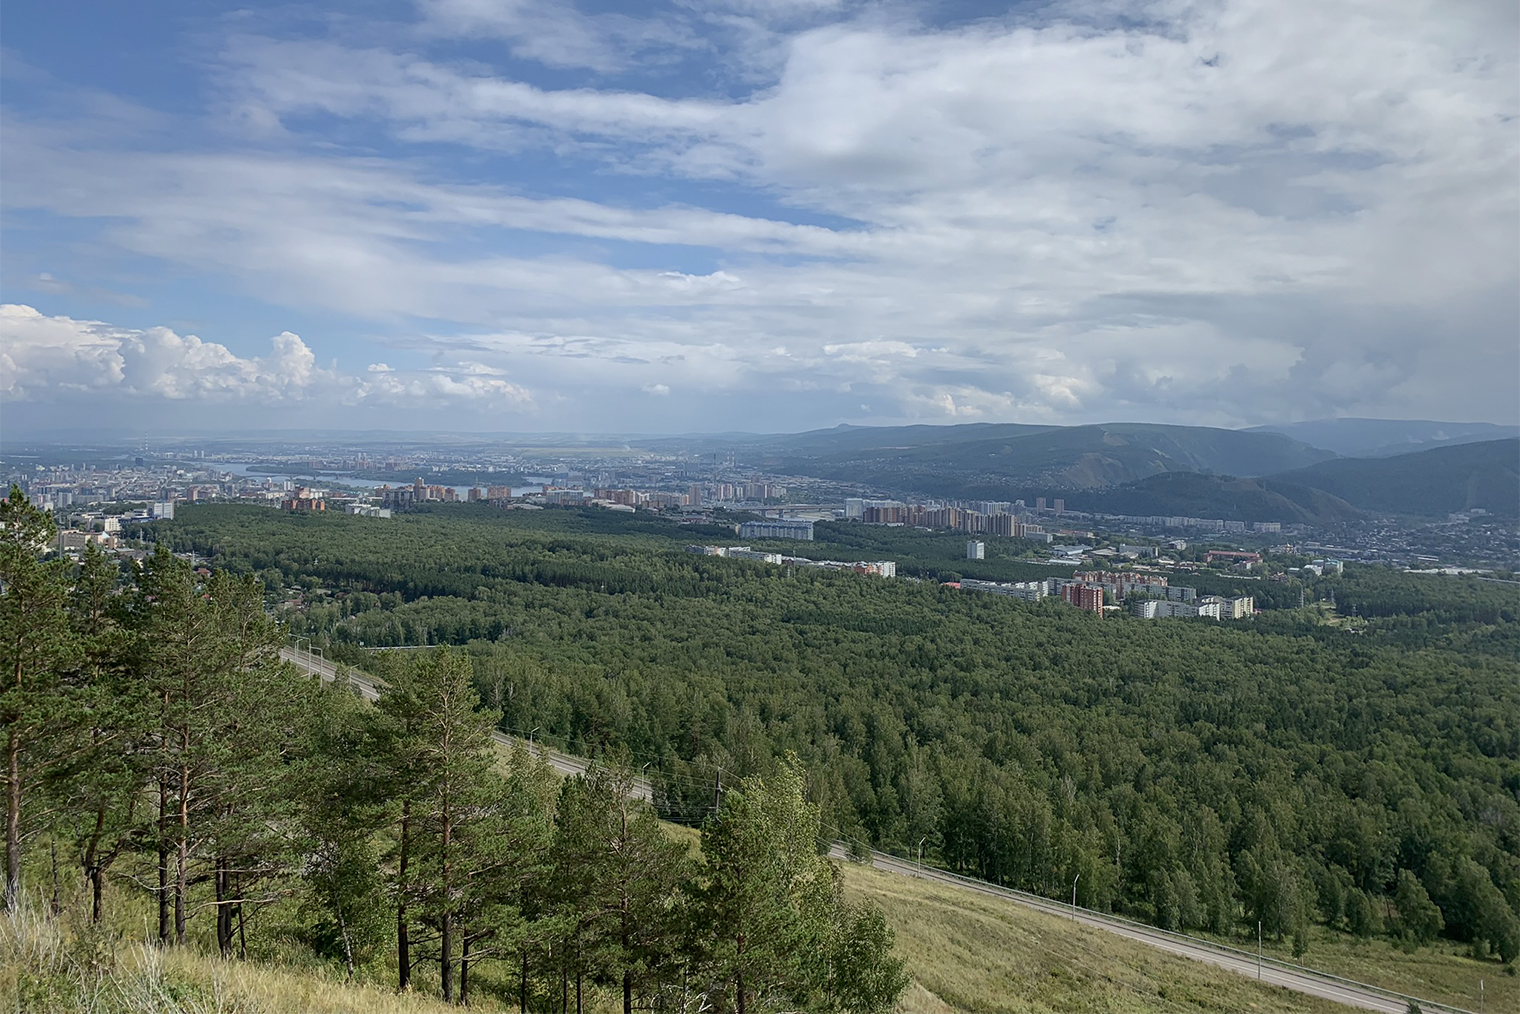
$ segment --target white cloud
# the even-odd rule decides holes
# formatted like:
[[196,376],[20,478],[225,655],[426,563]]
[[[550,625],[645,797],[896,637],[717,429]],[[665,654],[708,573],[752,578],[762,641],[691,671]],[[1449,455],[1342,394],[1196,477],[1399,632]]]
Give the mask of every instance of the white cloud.
[[507,378],[501,369],[465,359],[419,370],[398,371],[383,363],[371,364],[360,377],[317,366],[315,355],[300,337],[287,331],[272,337],[268,356],[240,357],[223,345],[161,327],[135,329],[44,314],[27,305],[0,304],[0,391],[9,402],[67,402],[83,395],[146,400],[190,401],[225,405],[242,402],[263,406],[336,397],[349,405],[446,408],[480,404],[515,411],[533,407],[532,393]]
[[46,400],[67,391],[92,391],[170,399],[257,399],[263,401],[302,397],[310,387],[329,378],[315,366],[314,356],[299,337],[288,332],[273,337],[269,356],[241,358],[222,345],[160,327],[141,330],[120,328],[101,322],[44,315],[29,305],[4,304],[0,306],[0,333],[6,351],[0,354],[0,382],[7,397],[19,400]]
[[[1159,0],[1136,7],[1074,2],[942,30],[906,20],[896,8],[731,2],[656,20],[584,14],[567,4],[436,0],[408,32],[316,41],[238,36],[224,53],[225,111],[248,147],[218,151],[91,143],[23,122],[6,127],[7,202],[102,221],[113,248],[231,280],[266,303],[360,317],[410,351],[442,357],[432,369],[369,368],[339,383],[344,399],[518,405],[568,404],[588,391],[608,417],[662,389],[683,392],[663,404],[711,415],[714,404],[750,425],[777,389],[815,397],[836,420],[873,405],[876,418],[1160,418],[1232,424],[1329,413],[1508,417],[1516,414],[1517,100],[1513,33],[1491,6],[1392,0],[1383,4]],[[170,333],[107,341],[98,332],[37,356],[56,384],[109,385],[110,368],[151,377],[165,396],[194,397],[221,384],[287,398],[322,383],[269,380],[302,374],[297,359],[237,360]],[[557,69],[539,78],[456,58],[459,38]],[[685,78],[643,70],[666,59],[713,57],[718,67]]]

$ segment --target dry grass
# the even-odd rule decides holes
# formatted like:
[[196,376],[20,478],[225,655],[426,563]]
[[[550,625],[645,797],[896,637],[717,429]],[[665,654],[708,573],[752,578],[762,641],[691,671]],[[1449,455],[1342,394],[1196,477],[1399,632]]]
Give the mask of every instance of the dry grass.
[[1237,974],[1166,953],[987,896],[845,864],[846,893],[878,904],[897,933],[897,949],[916,982],[898,1005],[899,1014],[1022,1012],[1257,1012],[1277,1014],[1347,1011],[1338,1004],[1260,984]]
[[[1466,946],[1445,939],[1407,954],[1386,938],[1364,940],[1317,925],[1311,931],[1309,951],[1299,962],[1315,969],[1470,1010],[1520,1011],[1520,977],[1508,974],[1496,960],[1473,960]],[[1269,939],[1265,945],[1266,953],[1285,961],[1293,961],[1288,940],[1275,944]],[[1479,979],[1483,981],[1483,997],[1480,1005]],[[1230,941],[1237,946],[1246,946],[1242,941]]]
[[123,933],[120,926],[91,927],[83,917],[83,908],[73,908],[58,918],[44,918],[41,906],[26,906],[16,915],[0,915],[0,1011],[18,1014],[297,1014],[301,1012],[350,1012],[354,1014],[439,1014],[452,1009],[435,1000],[414,994],[399,995],[376,984],[344,982],[341,972],[324,966],[305,966],[221,959],[195,946],[161,948]]

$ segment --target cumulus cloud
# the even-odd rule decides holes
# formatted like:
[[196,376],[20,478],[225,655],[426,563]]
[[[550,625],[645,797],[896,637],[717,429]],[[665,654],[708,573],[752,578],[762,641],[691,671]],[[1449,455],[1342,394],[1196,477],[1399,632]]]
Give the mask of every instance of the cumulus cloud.
[[4,338],[4,352],[0,352],[0,388],[9,399],[44,400],[66,391],[95,391],[178,400],[216,398],[275,400],[301,396],[316,382],[325,378],[315,365],[315,357],[298,336],[286,332],[272,338],[269,356],[241,358],[222,345],[160,327],[137,331],[100,322],[45,315],[28,305],[0,304],[0,338]]
[[[1072,0],[963,24],[927,24],[899,8],[830,3],[678,5],[648,18],[587,13],[568,3],[425,0],[413,24],[318,36],[247,32],[227,38],[218,71],[231,147],[101,144],[26,120],[7,125],[6,201],[55,215],[100,220],[111,248],[220,278],[273,305],[345,315],[431,365],[301,378],[300,349],[251,360],[170,332],[111,337],[96,329],[33,358],[55,385],[109,385],[113,367],[131,388],[184,399],[224,388],[288,399],[326,385],[344,405],[376,400],[546,407],[586,399],[609,420],[664,391],[658,411],[694,411],[723,425],[760,425],[786,392],[820,406],[807,421],[998,418],[1052,421],[1132,417],[1234,425],[1331,414],[1512,418],[1516,413],[1517,165],[1515,40],[1491,4],[1398,0],[1376,5],[1295,0],[1159,0],[1126,7]],[[507,57],[461,60],[459,40]]]
[[466,361],[400,372],[383,363],[371,364],[362,375],[354,376],[317,365],[315,354],[299,336],[287,331],[272,337],[268,355],[242,358],[223,345],[161,327],[134,330],[101,322],[46,315],[27,305],[0,303],[0,391],[10,402],[68,402],[86,394],[116,398],[273,406],[312,399],[337,398],[350,405],[372,404],[391,407],[456,406],[462,402],[518,411],[533,405],[530,391],[508,380],[501,369]]

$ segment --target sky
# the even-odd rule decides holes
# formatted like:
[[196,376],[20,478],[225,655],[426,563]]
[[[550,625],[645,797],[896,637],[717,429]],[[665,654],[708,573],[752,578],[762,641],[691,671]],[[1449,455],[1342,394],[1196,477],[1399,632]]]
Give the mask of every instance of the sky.
[[298,427],[499,432],[785,431],[850,424],[1146,421],[1235,427],[1339,416],[1520,421],[1520,19],[1512,0],[1106,0],[998,5],[967,2],[463,0],[236,5],[18,0],[7,5],[0,65],[0,437],[52,431],[209,432]]

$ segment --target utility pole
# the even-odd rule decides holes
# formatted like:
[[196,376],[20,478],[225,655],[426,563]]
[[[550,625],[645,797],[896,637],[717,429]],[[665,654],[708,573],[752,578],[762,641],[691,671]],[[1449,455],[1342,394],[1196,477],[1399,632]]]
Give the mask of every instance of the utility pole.
[[1076,919],[1076,901],[1077,883],[1080,879],[1080,871],[1073,880],[1072,891],[1072,918],[1074,922]]

